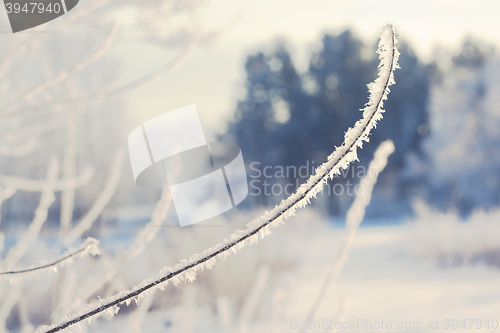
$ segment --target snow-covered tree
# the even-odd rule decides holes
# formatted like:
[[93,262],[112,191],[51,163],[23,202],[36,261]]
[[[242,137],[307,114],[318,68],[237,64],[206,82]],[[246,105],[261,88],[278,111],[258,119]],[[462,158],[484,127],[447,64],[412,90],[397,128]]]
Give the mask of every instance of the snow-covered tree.
[[469,38],[463,44],[462,49],[455,57],[446,56],[451,62],[438,62],[438,76],[432,87],[432,95],[430,107],[430,134],[424,145],[430,159],[430,165],[424,170],[429,183],[428,199],[431,203],[445,209],[456,208],[463,214],[467,214],[477,208],[489,208],[500,203],[499,189],[500,185],[500,153],[497,147],[500,143],[500,114],[498,89],[500,89],[499,70],[500,58],[491,46]]

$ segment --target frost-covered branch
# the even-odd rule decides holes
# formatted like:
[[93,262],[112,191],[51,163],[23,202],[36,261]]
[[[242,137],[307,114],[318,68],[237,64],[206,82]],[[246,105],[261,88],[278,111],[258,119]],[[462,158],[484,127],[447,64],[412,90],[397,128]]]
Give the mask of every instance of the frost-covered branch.
[[[62,173],[62,178],[64,182],[68,182],[76,176],[77,169],[76,164],[77,159],[76,144],[76,120],[73,112],[68,112],[67,117],[67,141],[65,145],[64,154]],[[61,192],[60,222],[60,233],[62,237],[69,232],[73,217],[76,189],[72,188],[67,188]]]
[[36,140],[32,139],[29,139],[29,140],[17,146],[13,146],[9,144],[5,145],[4,144],[0,144],[0,155],[6,156],[17,157],[25,156],[32,152],[35,148],[37,144]]
[[149,296],[151,297],[146,297],[137,307],[136,309],[130,316],[128,325],[126,325],[127,329],[126,329],[125,333],[139,332],[143,331],[141,329],[143,322],[147,320],[146,316],[153,303],[154,299],[153,295]]
[[344,143],[333,152],[325,163],[316,169],[315,173],[290,196],[273,209],[264,213],[261,217],[249,223],[245,229],[237,231],[230,236],[230,238],[215,246],[193,256],[188,260],[182,260],[175,266],[163,269],[157,277],[144,281],[131,290],[119,293],[96,304],[92,304],[86,309],[59,322],[48,327],[40,327],[37,332],[57,332],[82,321],[93,317],[104,312],[115,314],[119,310],[118,305],[124,303],[128,304],[134,299],[138,302],[142,293],[151,292],[158,288],[164,289],[169,281],[176,285],[183,280],[192,282],[196,276],[196,271],[206,268],[210,269],[214,264],[217,257],[225,258],[231,252],[235,253],[244,246],[258,241],[259,237],[263,237],[270,233],[270,226],[276,226],[293,215],[297,209],[305,206],[322,190],[325,183],[339,173],[341,168],[345,169],[353,161],[357,160],[357,150],[363,143],[368,141],[368,135],[377,122],[383,115],[383,103],[387,98],[389,91],[389,86],[395,83],[393,73],[398,66],[397,62],[399,54],[396,47],[396,40],[392,25],[387,25],[382,32],[378,50],[380,62],[378,78],[372,83],[368,85],[370,95],[369,100],[364,109],[362,119],[356,122],[355,126],[347,131],[345,135]]
[[101,92],[93,96],[85,96],[82,101],[97,103],[113,98],[125,95],[159,79],[165,74],[177,68],[185,61],[199,41],[200,37],[199,33],[193,31],[186,42],[176,55],[175,57],[158,69],[128,83]]
[[128,249],[121,254],[106,270],[104,274],[96,277],[84,285],[80,286],[74,293],[63,302],[59,304],[55,312],[62,311],[78,304],[75,300],[81,300],[86,301],[106,284],[112,281],[125,266],[129,262],[139,255],[143,250],[156,236],[161,228],[157,228],[164,220],[172,203],[171,197],[171,193],[168,188],[168,185],[164,185],[161,196],[156,205],[150,220],[135,237]]
[[[28,229],[12,249],[8,253],[5,259],[1,264],[0,267],[12,267],[22,258],[39,234],[43,225],[47,219],[49,209],[55,199],[54,186],[57,178],[59,166],[57,159],[53,155],[50,159],[47,170],[45,185],[41,194],[39,204],[35,212],[34,217]],[[13,288],[7,289],[5,301],[0,304],[0,323],[5,323],[5,320],[18,299],[20,286]],[[6,289],[4,285],[0,284],[0,294]]]
[[[46,180],[38,180],[32,179],[16,176],[0,174],[0,184],[1,184],[7,187],[11,187],[15,188],[20,191],[31,192],[42,192],[46,184]],[[93,167],[86,167],[82,173],[78,175],[74,178],[68,181],[61,180],[54,182],[54,191],[60,191],[64,190],[68,188],[78,188],[87,184],[91,181],[95,171]]]
[[40,271],[48,269],[56,270],[62,267],[66,264],[72,261],[74,257],[78,256],[82,258],[88,255],[96,256],[100,253],[99,246],[99,241],[93,238],[87,238],[84,243],[77,247],[72,249],[67,250],[66,252],[54,259],[44,264],[36,265],[20,269],[14,269],[2,272],[0,272],[0,276],[7,276],[9,277],[21,275],[27,273]]
[[[5,201],[9,199],[17,192],[17,188],[14,186],[7,186],[9,187],[1,188],[0,191],[0,223],[2,219],[1,210],[2,206]],[[1,254],[1,250],[0,252]]]
[[4,332],[8,331],[6,326],[7,320],[12,310],[15,306],[19,299],[20,298],[23,285],[22,282],[18,284],[9,286],[9,288],[5,290],[1,290],[2,292],[2,301],[0,304],[0,331]]
[[65,106],[77,103],[80,108],[86,107],[97,104],[126,95],[143,87],[159,79],[164,75],[172,71],[180,66],[184,62],[194,49],[201,37],[197,34],[193,33],[179,52],[169,61],[165,63],[162,67],[143,76],[121,85],[115,86],[112,85],[101,90],[100,92],[72,97],[64,99],[59,98],[41,103],[20,107],[12,112],[28,109],[34,112],[46,109],[52,109],[58,106]]
[[16,105],[19,105],[20,101],[25,101],[33,99],[37,95],[38,95],[57,84],[62,84],[75,72],[81,71],[104,55],[114,40],[117,32],[117,25],[113,25],[103,42],[95,51],[79,60],[71,66],[61,71],[52,77],[49,78],[45,81],[40,83],[34,87],[31,87],[27,90],[16,96],[9,102],[3,106],[3,113],[6,114],[14,110]]
[[[39,137],[43,134],[61,127],[66,119],[66,114],[60,114],[47,120],[42,120],[34,124],[24,124],[21,128],[19,125],[25,118],[25,116],[21,115],[12,116],[3,120],[2,121],[2,129],[0,135],[0,140],[8,142],[3,145],[13,146],[12,145],[22,146],[26,145],[26,140],[33,140],[37,143]],[[11,155],[15,157],[20,155]],[[53,112],[54,108],[49,111]],[[15,148],[10,147],[11,150]],[[49,118],[48,116],[43,118]]]
[[270,268],[267,264],[262,264],[259,268],[256,275],[255,280],[251,288],[249,289],[248,294],[242,307],[239,318],[239,326],[238,333],[245,333],[248,331],[248,327],[251,320],[255,314],[257,308],[260,300],[268,282],[270,274]]
[[360,182],[361,194],[357,196],[354,202],[347,213],[346,224],[347,231],[339,246],[337,253],[333,261],[329,267],[319,292],[309,312],[304,326],[301,332],[305,332],[305,328],[310,327],[318,310],[327,294],[332,281],[341,269],[347,258],[347,253],[350,246],[364,217],[366,208],[371,200],[373,189],[379,174],[384,169],[387,164],[388,157],[394,152],[395,147],[391,140],[382,142],[376,151],[374,157],[369,166],[368,173]]
[[5,237],[3,233],[0,232],[0,254],[3,250]]
[[114,160],[110,168],[108,179],[102,191],[96,199],[93,205],[85,215],[80,220],[76,225],[63,239],[63,244],[70,245],[75,241],[85,232],[89,229],[99,216],[110,201],[115,193],[119,184],[125,159],[125,149],[120,149],[116,154]]
[[35,212],[35,215],[27,231],[23,236],[9,252],[1,266],[4,267],[8,267],[17,263],[25,253],[28,248],[38,236],[43,225],[47,219],[49,209],[55,199],[55,191],[54,187],[58,173],[59,165],[56,158],[52,157],[49,163],[45,184],[41,196],[39,204]]

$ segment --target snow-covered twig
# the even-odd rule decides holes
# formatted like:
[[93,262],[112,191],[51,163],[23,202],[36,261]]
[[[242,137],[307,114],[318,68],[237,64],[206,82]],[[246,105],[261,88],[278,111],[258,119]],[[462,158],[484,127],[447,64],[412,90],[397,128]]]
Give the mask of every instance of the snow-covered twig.
[[[66,301],[60,303],[57,308],[56,313],[64,309],[68,310],[73,306],[79,306],[79,300],[86,301],[106,284],[109,282],[116,282],[115,276],[124,268],[126,264],[132,260],[141,253],[144,249],[157,235],[160,229],[158,228],[162,223],[166,217],[172,203],[171,193],[167,184],[165,184],[162,190],[160,198],[156,204],[150,220],[137,234],[128,249],[124,252],[106,268],[105,274],[98,276],[76,290],[71,297],[68,297]],[[175,168],[174,173],[178,171]]]
[[[7,187],[11,187],[15,188],[20,191],[31,192],[42,192],[47,182],[43,180],[38,180],[21,177],[17,176],[7,175],[0,174],[0,183]],[[62,180],[56,181],[54,184],[54,191],[60,191],[64,190],[68,188],[78,188],[89,183],[94,175],[95,169],[92,167],[86,167],[82,173],[78,175],[73,179],[66,182]]]
[[180,51],[176,55],[176,56],[157,70],[151,72],[130,82],[117,86],[112,85],[103,89],[99,92],[85,95],[81,95],[65,99],[58,98],[41,103],[21,107],[11,111],[16,112],[24,109],[28,109],[32,111],[38,111],[42,109],[52,109],[58,106],[64,107],[68,105],[77,104],[80,108],[87,107],[124,96],[145,86],[159,79],[168,73],[179,67],[188,57],[192,52],[199,41],[200,37],[198,33],[193,33]]
[[56,270],[62,267],[66,264],[70,262],[74,257],[78,256],[82,258],[88,255],[96,256],[100,253],[99,246],[99,241],[93,238],[87,238],[81,245],[75,248],[67,250],[66,252],[54,259],[44,264],[37,265],[24,268],[20,269],[14,269],[2,272],[0,272],[0,277],[5,276],[9,276],[7,277],[22,275],[26,273],[35,272],[44,270],[49,269]]
[[[48,164],[47,172],[44,189],[41,194],[40,201],[35,213],[35,215],[27,231],[11,250],[8,253],[5,259],[1,264],[1,267],[12,267],[22,258],[39,234],[43,225],[47,219],[49,209],[55,199],[54,186],[57,178],[59,166],[57,159],[53,155]],[[5,323],[5,320],[18,299],[19,295],[20,286],[16,286],[16,287],[8,289],[7,294],[4,298],[4,302],[0,303],[0,323]],[[4,285],[0,285],[0,294],[5,290]]]
[[[0,223],[2,219],[1,210],[2,206],[5,201],[9,199],[17,192],[17,188],[14,186],[10,185],[10,186],[3,188],[0,191]],[[1,254],[1,250],[0,252]]]
[[149,295],[151,296],[145,298],[137,307],[133,314],[131,314],[127,328],[126,332],[141,332],[141,328],[143,321],[145,321],[146,316],[153,303],[154,299],[153,295]]
[[[0,252],[1,254],[3,250],[5,237],[3,233],[0,232]],[[0,261],[1,263],[1,258]]]
[[10,250],[2,264],[3,267],[9,267],[15,265],[22,257],[28,248],[37,237],[41,229],[47,218],[49,208],[55,200],[54,187],[59,169],[57,159],[53,156],[49,163],[45,184],[45,186],[42,192],[39,204],[35,212],[35,215],[27,231],[14,247]]
[[30,323],[29,318],[29,308],[28,306],[31,295],[23,293],[21,293],[18,300],[17,305],[19,315],[19,319],[20,333],[30,333],[34,331],[35,327]]
[[105,185],[104,188],[97,198],[93,205],[70,232],[64,236],[63,241],[64,245],[69,245],[76,241],[81,235],[89,229],[99,216],[110,201],[115,193],[117,189],[121,176],[125,159],[125,149],[120,149],[116,154],[113,163],[110,168],[108,180]]
[[269,331],[272,333],[280,333],[280,324],[282,321],[284,302],[285,304],[286,293],[284,289],[279,289],[274,293],[272,301],[273,305],[272,316],[272,318]]
[[396,40],[392,25],[387,25],[382,32],[378,50],[380,62],[378,78],[368,86],[370,95],[369,100],[363,111],[363,117],[351,128],[345,134],[344,143],[333,152],[325,163],[316,169],[315,173],[290,196],[273,209],[264,213],[261,217],[249,223],[246,228],[233,233],[230,238],[215,246],[200,253],[194,255],[188,260],[181,260],[179,264],[172,267],[163,269],[157,277],[144,281],[131,290],[122,292],[91,306],[77,314],[68,317],[62,321],[53,325],[40,327],[37,332],[57,332],[82,321],[103,313],[115,313],[119,310],[118,305],[124,303],[129,303],[134,299],[139,300],[142,293],[151,292],[158,288],[164,288],[171,281],[176,285],[183,280],[192,282],[196,276],[196,271],[206,268],[210,269],[214,264],[217,257],[225,258],[231,251],[235,253],[245,245],[257,242],[259,238],[268,235],[270,231],[270,226],[275,226],[293,215],[297,209],[305,206],[322,190],[325,183],[339,173],[341,168],[347,168],[351,162],[357,160],[357,148],[361,147],[364,142],[368,141],[368,135],[377,122],[383,115],[383,103],[389,92],[389,86],[395,83],[393,73],[398,66],[397,61],[399,54],[396,47]]
[[347,214],[346,223],[346,227],[347,231],[339,246],[337,253],[333,261],[329,267],[319,292],[309,312],[304,326],[301,332],[305,332],[306,328],[312,323],[317,312],[328,292],[330,286],[333,279],[341,269],[347,258],[347,253],[350,246],[356,235],[358,228],[364,217],[365,210],[371,199],[373,189],[378,177],[379,173],[384,169],[387,164],[388,157],[394,152],[394,144],[390,139],[380,144],[375,153],[374,157],[369,166],[369,171],[365,177],[360,181],[360,188],[362,188],[362,193],[357,196]]
[[118,25],[114,24],[109,30],[108,34],[103,40],[101,45],[95,50],[90,54],[81,59],[72,66],[59,73],[53,77],[35,87],[30,89],[26,94],[22,100],[27,100],[32,99],[36,95],[53,86],[56,84],[62,84],[66,79],[71,77],[74,72],[82,71],[84,69],[94,63],[103,56],[105,55],[114,41],[117,35],[118,29]]
[[33,87],[27,88],[29,89],[16,96],[9,102],[4,105],[2,110],[5,115],[15,109],[21,102],[31,100],[31,99],[57,84],[62,84],[75,72],[81,71],[104,55],[114,40],[117,32],[117,24],[113,25],[105,39],[103,41],[102,45],[90,54],[79,60],[73,65],[61,71],[53,76]]
[[264,290],[268,282],[270,273],[270,268],[267,264],[263,264],[258,269],[254,283],[250,289],[241,310],[239,318],[239,333],[247,333],[249,324],[255,313]]
[[56,312],[69,309],[70,307],[79,304],[74,300],[81,300],[85,301],[99,290],[106,284],[114,279],[123,268],[125,264],[133,259],[142,252],[146,245],[150,243],[156,236],[160,230],[158,227],[165,218],[172,203],[171,194],[167,185],[164,185],[160,199],[156,205],[150,220],[135,237],[132,243],[126,251],[121,255],[111,264],[107,268],[105,274],[99,276],[80,287],[69,297],[58,305]]
[[[22,148],[27,155],[30,152],[22,146],[25,146],[27,140],[34,140],[35,144],[31,147],[27,148],[35,148],[38,142],[40,136],[46,133],[62,127],[67,115],[60,113],[58,115],[45,120],[40,120],[39,122],[32,124],[26,124],[20,125],[26,117],[23,115],[14,115],[1,121],[2,129],[0,135],[0,139],[3,145],[8,146],[7,151],[2,146],[2,154],[9,156],[25,156],[16,153],[12,150]],[[11,147],[16,144],[19,147]],[[50,109],[51,113],[56,110]],[[43,118],[50,118],[48,117],[40,117]]]
[[[64,182],[68,182],[76,176],[77,169],[76,166],[77,157],[76,148],[76,120],[73,112],[68,112],[67,117],[67,141],[65,147],[62,172],[62,178]],[[69,187],[62,191],[61,196],[60,221],[60,233],[62,237],[69,232],[73,216],[76,189]]]
[[20,157],[25,156],[32,152],[36,147],[37,143],[35,139],[30,139],[25,142],[24,142],[17,146],[13,146],[9,144],[5,145],[4,144],[0,144],[0,155],[14,157]]
[[9,288],[4,288],[0,291],[2,296],[2,301],[0,304],[0,332],[8,332],[6,325],[7,323],[7,319],[18,301],[22,293],[23,284],[21,283],[14,285],[9,286]]
[[[348,299],[344,298],[343,297],[339,303],[339,306],[335,315],[334,320],[336,322],[343,322],[345,318],[346,313],[350,305],[350,301]],[[337,330],[334,326],[334,328],[333,332],[337,331]]]

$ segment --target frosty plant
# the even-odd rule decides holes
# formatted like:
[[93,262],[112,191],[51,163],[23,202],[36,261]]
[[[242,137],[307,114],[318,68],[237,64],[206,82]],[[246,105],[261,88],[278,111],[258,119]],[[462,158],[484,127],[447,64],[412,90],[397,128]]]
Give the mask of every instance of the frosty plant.
[[369,142],[369,133],[383,116],[383,103],[387,98],[390,86],[395,83],[393,72],[398,67],[397,62],[399,53],[396,47],[396,40],[392,25],[388,25],[382,31],[378,48],[380,62],[378,76],[376,80],[368,85],[369,91],[369,100],[362,112],[362,118],[356,122],[354,126],[346,131],[343,144],[330,155],[325,163],[318,167],[310,178],[298,188],[296,192],[284,200],[273,209],[265,212],[262,216],[247,224],[245,229],[236,231],[227,239],[215,246],[193,256],[189,259],[180,261],[176,266],[163,268],[158,276],[145,280],[133,289],[121,292],[109,298],[89,306],[79,313],[69,316],[63,320],[50,326],[39,327],[38,332],[57,332],[85,320],[89,320],[103,313],[114,314],[118,312],[120,304],[128,304],[132,301],[139,302],[144,293],[151,292],[157,289],[164,289],[171,281],[175,286],[182,281],[195,281],[197,271],[205,269],[211,269],[217,258],[224,258],[232,252],[236,253],[246,245],[252,244],[270,233],[270,227],[283,223],[288,218],[294,215],[296,210],[305,206],[320,192],[327,181],[339,173],[341,169],[346,169],[351,162],[357,160],[357,149],[362,147],[363,142]]

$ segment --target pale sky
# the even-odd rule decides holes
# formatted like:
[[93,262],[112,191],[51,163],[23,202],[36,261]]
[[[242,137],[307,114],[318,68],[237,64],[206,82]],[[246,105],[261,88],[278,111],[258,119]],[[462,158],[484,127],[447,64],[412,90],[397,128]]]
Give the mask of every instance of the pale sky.
[[[321,33],[327,31],[338,31],[349,27],[368,42],[375,42],[379,30],[387,23],[393,24],[397,34],[409,40],[418,53],[425,58],[431,54],[434,45],[457,47],[465,35],[474,35],[486,41],[500,45],[500,2],[493,0],[474,1],[466,0],[384,0],[380,1],[366,0],[339,1],[323,0],[298,1],[294,0],[254,0],[250,1],[230,0],[212,0],[198,13],[201,26],[209,30],[230,26],[210,48],[197,47],[179,68],[151,86],[131,96],[130,106],[142,114],[151,112],[156,114],[195,103],[206,128],[211,132],[220,130],[220,126],[232,115],[239,93],[241,96],[244,77],[243,65],[247,53],[265,48],[277,37],[286,37],[291,43],[299,64],[304,63],[305,57],[319,42]],[[115,51],[124,54],[140,54],[140,57],[123,57],[127,69],[132,76],[158,68],[174,54],[147,46],[128,45],[124,43],[116,45]]]

